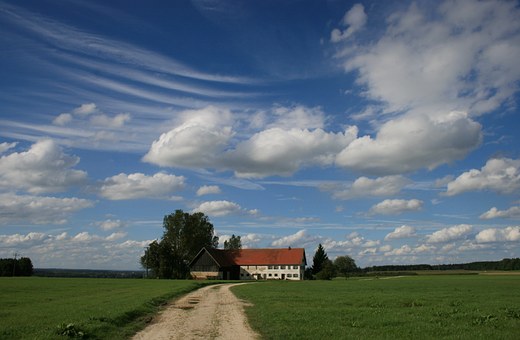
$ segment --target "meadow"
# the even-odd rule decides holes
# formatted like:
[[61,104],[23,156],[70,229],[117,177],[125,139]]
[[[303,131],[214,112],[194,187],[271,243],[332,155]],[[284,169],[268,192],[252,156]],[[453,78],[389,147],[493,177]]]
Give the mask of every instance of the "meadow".
[[0,339],[65,339],[60,333],[71,336],[83,334],[85,338],[116,339],[127,339],[146,324],[161,305],[174,298],[202,286],[208,282],[159,280],[119,279],[106,279],[18,277],[20,278],[0,278]]
[[250,302],[254,305],[245,309],[252,327],[261,334],[263,339],[475,339],[520,339],[520,276],[448,275],[418,276],[322,281],[309,281],[293,282],[273,281],[233,287],[233,292],[240,298]]
[[[520,339],[520,275],[419,275],[403,277],[338,279],[330,281],[267,281],[234,287],[233,292],[240,298],[253,303],[245,309],[251,324],[265,339],[417,339],[438,338],[455,339]],[[167,301],[204,285],[217,282],[126,279],[89,279],[24,277],[26,278],[0,278],[0,339],[66,339],[58,334],[79,335],[82,331],[86,339],[127,339],[144,326]]]

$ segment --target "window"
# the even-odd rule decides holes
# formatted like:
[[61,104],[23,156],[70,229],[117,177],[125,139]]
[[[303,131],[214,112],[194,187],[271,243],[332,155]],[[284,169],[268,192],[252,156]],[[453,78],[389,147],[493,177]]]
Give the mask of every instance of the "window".
[[293,266],[293,269],[299,269],[299,266]]
[[268,266],[268,269],[273,269],[273,266]]
[[279,269],[279,267],[278,266],[274,266],[274,269]]
[[247,274],[248,278],[250,275],[248,272]]
[[286,266],[280,266],[280,269],[286,269]]
[[272,277],[272,274],[270,273],[267,275],[270,277]]
[[297,274],[293,274],[293,277],[297,278],[300,276]]
[[274,276],[277,277],[278,275],[278,273],[275,273]]
[[243,277],[244,275],[244,273],[239,274]]
[[293,277],[292,276],[292,274],[288,273],[287,276],[289,278]]

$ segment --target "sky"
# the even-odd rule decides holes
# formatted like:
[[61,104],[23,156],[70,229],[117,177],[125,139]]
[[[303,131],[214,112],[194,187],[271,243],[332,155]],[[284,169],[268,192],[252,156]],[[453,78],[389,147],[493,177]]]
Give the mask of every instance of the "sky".
[[148,243],[161,238],[163,217],[178,210],[207,214],[222,245],[232,234],[241,236],[244,248],[305,247],[309,265],[320,242],[330,258],[349,254],[360,267],[389,264],[458,263],[520,257],[520,62],[520,5],[518,1],[231,1],[221,0],[166,1],[0,0],[0,257],[29,256],[36,268],[140,269],[139,259]]

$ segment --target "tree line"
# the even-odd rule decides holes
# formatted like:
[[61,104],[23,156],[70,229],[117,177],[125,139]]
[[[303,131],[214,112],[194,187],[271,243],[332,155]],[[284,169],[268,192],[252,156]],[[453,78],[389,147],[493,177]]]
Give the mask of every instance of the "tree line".
[[23,257],[19,259],[13,258],[4,258],[0,259],[0,276],[31,276],[33,273],[33,265],[31,259],[26,257]]
[[322,280],[330,280],[335,277],[340,276],[347,277],[359,272],[360,272],[360,268],[356,264],[354,259],[349,256],[339,256],[333,261],[330,260],[323,246],[320,243],[313,257],[313,265],[305,270],[305,279],[311,280],[315,279]]
[[487,271],[492,271],[494,270],[501,271],[520,270],[520,258],[507,258],[499,261],[484,261],[456,264],[450,264],[430,265],[426,264],[406,265],[388,265],[367,267],[363,269],[364,272],[389,271],[410,271],[441,270],[464,270]]
[[[218,247],[218,238],[214,233],[214,227],[206,215],[200,212],[190,214],[177,209],[174,213],[164,216],[163,223],[164,232],[162,238],[149,244],[139,261],[146,272],[146,277],[170,279],[185,279],[191,277],[189,263],[203,247],[210,249]],[[375,272],[409,272],[421,270],[520,270],[520,258],[504,259],[500,261],[475,262],[463,264],[430,265],[426,264],[406,265],[388,265],[359,268],[352,257],[346,255],[337,257],[334,261],[330,260],[323,246],[320,243],[313,257],[313,264],[305,270],[305,279],[320,279],[329,280],[337,276],[368,275]],[[224,242],[224,249],[241,249],[241,237],[233,235],[230,239]]]

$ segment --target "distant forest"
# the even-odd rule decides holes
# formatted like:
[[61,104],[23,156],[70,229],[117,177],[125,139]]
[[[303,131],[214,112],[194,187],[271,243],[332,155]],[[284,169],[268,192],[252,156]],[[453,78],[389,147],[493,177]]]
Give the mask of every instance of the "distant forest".
[[485,271],[492,271],[494,270],[501,271],[520,270],[520,258],[507,259],[507,258],[500,261],[485,261],[457,264],[452,264],[430,265],[426,264],[406,265],[393,265],[373,266],[362,269],[362,271],[367,272],[401,271],[414,271],[443,270],[462,270]]
[[[31,260],[25,257],[16,260],[11,258],[5,259],[0,259],[0,276],[25,276],[62,277],[105,278],[143,278],[145,271],[138,271],[91,270],[81,269],[34,269]],[[480,271],[503,271],[520,270],[520,258],[514,258],[510,259],[503,259],[499,261],[485,261],[457,264],[450,264],[432,265],[426,264],[404,265],[390,265],[374,266],[358,269],[357,275],[368,275],[384,272],[401,272],[401,273],[417,271],[438,271],[457,270]],[[354,272],[349,275],[356,275]]]

